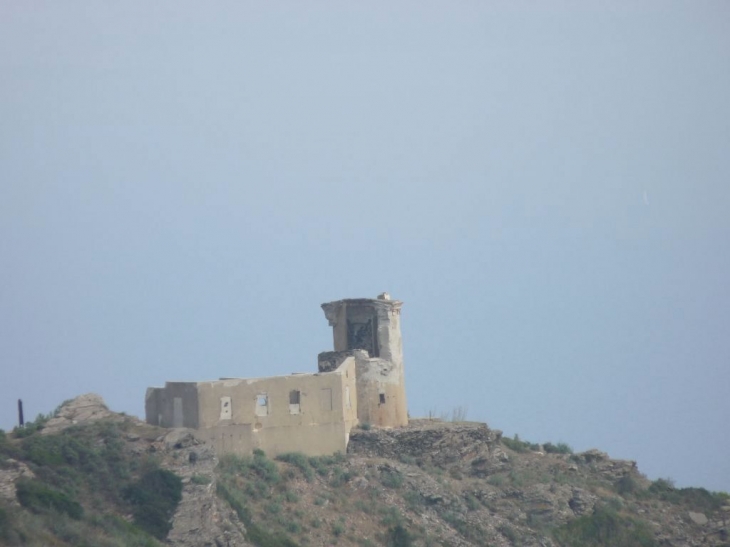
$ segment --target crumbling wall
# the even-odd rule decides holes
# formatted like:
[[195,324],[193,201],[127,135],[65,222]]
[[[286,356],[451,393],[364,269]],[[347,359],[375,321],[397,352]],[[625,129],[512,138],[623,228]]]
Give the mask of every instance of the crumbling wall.
[[355,361],[351,358],[341,363],[336,370],[321,374],[297,374],[286,376],[255,379],[231,379],[198,383],[200,407],[198,437],[214,444],[219,452],[248,453],[257,448],[271,455],[287,452],[298,451],[310,455],[321,455],[346,451],[350,430],[357,422]]
[[147,423],[164,427],[177,427],[198,428],[198,414],[199,416],[197,382],[167,382],[164,388],[149,388],[146,393],[145,408],[146,419]]
[[333,330],[334,352],[326,352],[319,355],[319,370],[327,370],[337,366],[341,360],[351,355],[356,360],[358,417],[360,422],[386,427],[407,426],[408,420],[400,325],[401,302],[391,300],[385,292],[376,299],[346,299],[321,305]]

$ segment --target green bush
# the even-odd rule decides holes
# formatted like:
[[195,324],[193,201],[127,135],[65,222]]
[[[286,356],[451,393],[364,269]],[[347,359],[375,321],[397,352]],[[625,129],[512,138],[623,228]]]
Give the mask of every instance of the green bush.
[[344,526],[341,523],[337,522],[332,524],[332,533],[337,537],[339,537],[345,530]]
[[273,461],[268,459],[262,451],[255,451],[254,454],[252,467],[259,476],[269,484],[275,484],[279,482],[280,478],[277,465]]
[[548,443],[543,444],[543,448],[546,453],[567,454],[572,454],[573,452],[572,448],[568,444],[561,442],[556,445],[551,444],[553,443],[548,442]]
[[553,535],[558,544],[562,547],[656,547],[654,535],[644,522],[621,514],[617,511],[607,506],[596,510],[592,515],[580,517],[554,530]]
[[411,490],[411,491],[406,492],[403,496],[404,499],[408,508],[415,512],[419,512],[421,507],[425,504],[424,498],[422,496],[419,492]]
[[267,503],[264,508],[267,513],[271,515],[273,515],[281,513],[282,509],[282,505],[277,501],[272,501],[268,503]]
[[702,512],[712,513],[718,510],[723,506],[730,502],[730,495],[723,492],[711,492],[703,488],[687,487],[689,488],[675,488],[673,480],[660,478],[652,483],[648,488],[647,495],[653,496],[676,505],[683,505],[690,509]]
[[210,484],[212,480],[209,476],[200,474],[195,474],[191,477],[191,481],[193,484],[200,485],[206,485]]
[[355,471],[351,470],[345,470],[338,466],[333,469],[332,476],[330,482],[330,486],[337,488],[342,486],[352,480],[356,475]]
[[465,496],[465,500],[467,507],[470,511],[474,511],[480,508],[481,504],[477,498],[473,494],[469,493]]
[[276,456],[276,460],[288,463],[299,469],[304,477],[309,483],[314,477],[314,472],[310,463],[310,460],[302,452],[292,452],[290,453],[286,453]]
[[519,435],[515,434],[513,439],[506,437],[502,437],[501,440],[502,444],[503,444],[512,450],[519,453],[524,453],[530,451],[538,451],[540,447],[539,444],[529,442],[520,440]]
[[381,523],[387,527],[391,527],[396,526],[402,524],[403,518],[397,507],[389,506],[391,507],[381,507],[379,510],[382,515]]
[[232,476],[240,475],[249,479],[259,478],[269,485],[277,484],[281,478],[276,463],[268,459],[263,451],[255,449],[253,457],[227,454],[220,458],[219,469],[223,475]]
[[18,500],[23,506],[37,512],[41,512],[45,510],[52,510],[66,514],[74,519],[80,519],[83,515],[83,509],[81,505],[69,495],[61,491],[50,488],[40,481],[32,479],[21,479],[16,482],[16,492]]
[[116,503],[121,501],[121,492],[128,483],[131,470],[131,460],[125,455],[124,448],[125,444],[121,437],[121,432],[115,424],[99,422],[93,425],[72,427],[57,435],[36,435],[23,439],[18,448],[19,458],[35,464],[34,470],[40,479],[52,486],[65,490],[88,490],[93,498],[110,500]]
[[50,435],[46,436],[35,436],[24,439],[22,446],[24,458],[40,466],[57,467],[66,465],[82,468],[89,468],[88,464],[97,458],[93,446],[72,435]]
[[331,456],[321,456],[308,458],[308,461],[312,469],[314,469],[319,475],[324,476],[328,474],[331,467],[339,463],[343,463],[347,459],[339,452]]
[[510,525],[504,524],[498,527],[498,531],[505,537],[513,544],[517,543],[518,536],[514,529]]
[[[241,491],[236,489],[234,485],[227,482],[231,479],[230,470],[240,466],[242,458],[225,456],[227,457],[221,458],[227,460],[224,467],[227,471],[229,475],[224,475],[217,483],[217,494],[227,502],[237,514],[239,518],[246,528],[247,539],[252,543],[258,547],[299,547],[295,542],[283,535],[274,533],[259,525],[253,522],[251,512],[246,503],[245,497]],[[244,464],[244,469],[251,469],[248,467]]]
[[401,487],[403,483],[404,479],[402,474],[396,471],[387,470],[383,470],[380,476],[380,480],[383,485],[390,488],[397,489]]
[[139,480],[129,486],[125,492],[125,497],[133,507],[133,516],[135,524],[158,539],[165,539],[171,527],[171,519],[182,497],[182,481],[175,473],[162,469],[155,469],[145,473]]
[[300,499],[298,494],[296,492],[289,490],[287,490],[284,495],[287,502],[292,503],[297,503]]
[[617,493],[623,496],[633,494],[640,491],[641,487],[634,477],[630,473],[623,476],[616,482],[615,487]]
[[387,547],[411,547],[413,543],[411,535],[406,528],[399,524],[388,531],[387,540]]
[[34,421],[26,422],[23,427],[15,427],[13,430],[13,435],[17,438],[23,438],[28,437],[43,429],[48,420],[53,417],[53,414],[44,415],[40,412]]

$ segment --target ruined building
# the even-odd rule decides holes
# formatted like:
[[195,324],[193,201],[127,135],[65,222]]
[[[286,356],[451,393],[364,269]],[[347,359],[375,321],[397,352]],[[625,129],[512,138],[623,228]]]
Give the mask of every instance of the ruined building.
[[215,381],[191,382],[167,382],[164,388],[149,388],[146,394],[145,409],[147,423],[167,427],[184,427],[193,429],[198,438],[212,443],[219,452],[249,453],[258,447],[271,455],[296,451],[311,455],[323,455],[346,451],[350,430],[359,423],[388,427],[405,426],[408,422],[405,390],[400,323],[401,302],[392,300],[386,292],[374,299],[348,299],[322,304],[325,315],[333,329],[334,351],[321,353],[318,360],[318,372],[255,379],[225,378]]

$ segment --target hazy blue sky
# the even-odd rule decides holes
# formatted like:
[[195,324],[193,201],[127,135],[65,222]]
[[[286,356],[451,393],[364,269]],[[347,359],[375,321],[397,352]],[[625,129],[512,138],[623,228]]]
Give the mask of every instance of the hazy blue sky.
[[730,2],[714,2],[186,2],[0,2],[0,427],[13,427],[18,396],[32,417],[82,392],[99,392],[113,409],[143,416],[144,388],[167,381],[274,375],[315,369],[317,353],[331,348],[331,334],[319,303],[346,297],[372,297],[385,290],[401,300],[410,415],[468,407],[468,417],[532,441],[566,441],[578,450],[597,447],[616,457],[634,459],[651,478],[672,477],[680,484],[730,489]]

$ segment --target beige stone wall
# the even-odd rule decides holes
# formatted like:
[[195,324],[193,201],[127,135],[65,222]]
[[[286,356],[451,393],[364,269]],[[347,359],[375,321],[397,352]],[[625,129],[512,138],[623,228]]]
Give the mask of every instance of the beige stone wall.
[[[298,451],[310,455],[323,455],[346,450],[350,430],[357,422],[357,393],[354,358],[348,358],[336,371],[322,374],[298,374],[287,376],[256,379],[232,379],[197,383],[199,406],[199,429],[196,436],[214,444],[219,452],[248,453],[257,447],[270,455]],[[231,405],[230,416],[223,407],[227,401]]]
[[404,384],[402,380],[402,368],[389,361],[368,358],[364,355],[358,355],[356,363],[358,402],[358,417],[361,423],[367,423],[383,427],[395,427],[408,425],[407,403],[406,402]]
[[295,451],[311,455],[322,455],[346,451],[351,429],[359,422],[388,427],[407,425],[408,421],[400,326],[401,303],[384,294],[375,299],[347,299],[321,305],[333,329],[335,351],[320,354],[319,373],[252,379],[225,379],[207,382],[168,382],[165,387],[148,389],[145,402],[146,418],[149,423],[165,427],[184,427],[194,429],[199,438],[213,443],[219,453],[233,452],[243,454],[259,448],[271,455]]
[[335,351],[322,354],[321,359],[334,359],[337,353],[352,353],[356,356],[357,364],[358,416],[360,422],[386,427],[407,426],[408,420],[400,320],[401,302],[391,300],[383,295],[377,299],[348,299],[323,304],[322,308],[332,328]]
[[190,382],[167,382],[164,388],[151,388],[147,390],[145,403],[146,421],[151,424],[166,427],[177,427],[198,428],[198,392],[196,383]]

